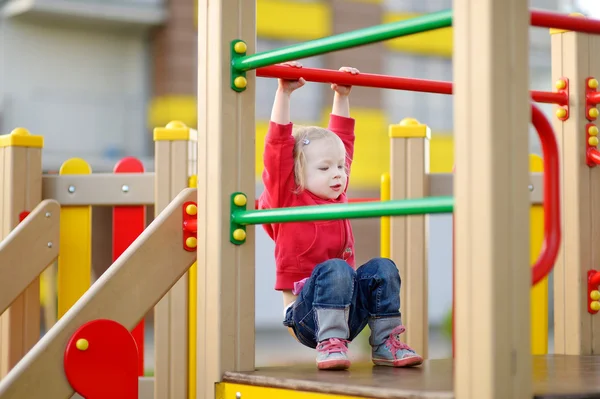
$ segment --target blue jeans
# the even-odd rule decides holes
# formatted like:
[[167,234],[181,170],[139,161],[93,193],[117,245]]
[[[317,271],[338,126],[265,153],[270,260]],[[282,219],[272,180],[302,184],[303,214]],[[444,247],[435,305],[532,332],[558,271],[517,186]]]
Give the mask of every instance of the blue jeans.
[[319,341],[333,337],[352,340],[362,331],[369,321],[386,318],[394,318],[394,324],[400,324],[400,293],[401,279],[395,263],[388,258],[374,258],[355,270],[346,262],[340,259],[331,259],[316,266],[293,305],[287,311],[283,325],[292,328],[298,340],[307,347],[316,348]]

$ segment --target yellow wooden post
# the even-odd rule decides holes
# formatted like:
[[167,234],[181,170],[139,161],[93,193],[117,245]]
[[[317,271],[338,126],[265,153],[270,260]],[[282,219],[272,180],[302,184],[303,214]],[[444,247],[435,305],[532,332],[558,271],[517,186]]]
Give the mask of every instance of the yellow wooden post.
[[[58,264],[58,318],[60,319],[87,290],[91,284],[91,258],[92,236],[92,207],[84,205],[76,206],[61,206],[60,227],[60,244]],[[84,160],[80,158],[71,158],[63,163],[59,171],[59,175],[89,175],[92,171],[90,165]],[[71,195],[76,196],[78,188],[74,185],[69,185],[68,190]]]
[[[531,288],[531,338],[532,354],[537,355],[547,354],[548,346],[548,278],[546,277]],[[530,254],[531,264],[533,265],[541,252],[544,235],[544,212],[542,204],[532,204],[530,212],[530,245],[531,249]],[[542,158],[534,154],[530,154],[530,172],[543,172],[543,162]]]
[[[380,232],[380,256],[386,258],[390,258],[391,254],[390,247],[390,216],[381,217]],[[384,173],[381,177],[381,186],[380,201],[387,201],[391,199],[391,192],[390,173]]]
[[[0,239],[5,237],[20,223],[20,216],[22,212],[30,212],[41,202],[42,194],[41,180],[42,174],[42,150],[44,141],[42,136],[32,135],[24,128],[16,128],[8,135],[0,136]],[[0,379],[4,377],[39,340],[40,332],[40,294],[39,279],[35,279],[0,317]]]

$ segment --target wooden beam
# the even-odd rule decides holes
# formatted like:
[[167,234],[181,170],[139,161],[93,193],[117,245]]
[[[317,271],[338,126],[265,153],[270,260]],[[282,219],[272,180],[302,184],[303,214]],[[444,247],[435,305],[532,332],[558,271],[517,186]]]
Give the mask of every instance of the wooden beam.
[[[450,196],[454,195],[454,191],[453,187],[454,181],[454,176],[450,173],[437,173],[435,174],[428,174],[428,190],[430,196]],[[543,192],[544,188],[543,181],[543,173],[532,172],[534,173],[530,173],[528,188],[530,195],[530,201],[532,205],[543,204]]]
[[120,174],[108,173],[94,173],[86,175],[42,175],[42,196],[46,199],[56,199],[62,206],[85,205],[114,206],[119,205],[154,205],[154,185],[155,173],[147,172],[142,174],[134,173],[124,173]]
[[245,40],[248,55],[256,50],[255,1],[224,0],[219,2],[199,0],[198,7],[198,131],[207,133],[198,137],[197,185],[198,189],[197,340],[197,385],[196,397],[208,399],[215,397],[215,383],[220,381],[224,372],[230,370],[253,370],[255,358],[255,247],[254,226],[248,228],[246,242],[238,246],[230,243],[230,195],[237,191],[245,193],[249,210],[254,208],[255,176],[255,71],[248,72],[246,89],[239,93],[231,89],[230,73],[231,45],[232,40]]
[[9,305],[58,257],[60,226],[60,206],[55,200],[45,200],[40,203],[4,240],[0,241],[0,314],[4,312]]
[[520,0],[455,0],[454,5],[454,86],[456,178],[454,182],[455,198],[455,282],[456,316],[455,324],[456,350],[454,381],[455,397],[461,399],[526,399],[531,399],[530,300],[531,274],[529,255],[528,131],[531,112],[528,89],[528,2]]

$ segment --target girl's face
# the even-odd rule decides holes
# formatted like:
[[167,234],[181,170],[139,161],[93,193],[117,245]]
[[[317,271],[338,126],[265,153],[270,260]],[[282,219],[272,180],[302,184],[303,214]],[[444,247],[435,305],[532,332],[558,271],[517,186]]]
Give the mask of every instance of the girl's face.
[[336,136],[313,140],[303,148],[306,164],[304,170],[305,176],[305,188],[319,197],[325,199],[336,199],[343,193],[346,186],[347,178],[345,167],[345,149],[343,143],[339,137]]

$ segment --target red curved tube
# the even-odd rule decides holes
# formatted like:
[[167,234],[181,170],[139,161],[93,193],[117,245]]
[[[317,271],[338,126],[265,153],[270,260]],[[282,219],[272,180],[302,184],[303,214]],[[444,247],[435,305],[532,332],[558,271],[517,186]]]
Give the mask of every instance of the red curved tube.
[[[333,70],[314,68],[299,68],[284,66],[273,65],[256,69],[256,76],[266,78],[278,78],[292,80],[298,79],[301,77],[310,82],[327,83],[334,83],[344,85],[349,85],[366,87],[412,91],[450,95],[453,94],[453,82],[419,79],[375,74],[363,73],[354,75],[344,72]],[[566,105],[568,100],[565,93],[557,92],[536,91],[532,89],[531,96],[534,101],[544,103],[550,103],[562,105]]]
[[536,262],[532,268],[532,285],[536,284],[549,274],[553,267],[558,253],[561,240],[560,202],[559,179],[559,160],[558,147],[553,130],[548,120],[541,111],[535,104],[531,104],[532,116],[532,122],[539,136],[542,148],[544,167],[544,197],[543,201],[544,211],[544,239],[541,252]]
[[600,165],[600,152],[597,150],[593,148],[589,148],[587,152],[587,157],[589,162],[590,160],[593,164],[597,165]]

